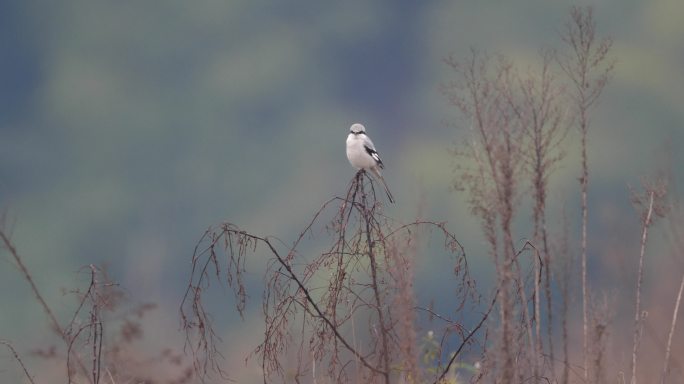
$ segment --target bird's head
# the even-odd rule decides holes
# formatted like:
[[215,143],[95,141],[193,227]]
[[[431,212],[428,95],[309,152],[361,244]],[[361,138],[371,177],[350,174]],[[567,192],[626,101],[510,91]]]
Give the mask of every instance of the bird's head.
[[365,128],[362,124],[356,123],[350,127],[350,132],[355,135],[365,133]]

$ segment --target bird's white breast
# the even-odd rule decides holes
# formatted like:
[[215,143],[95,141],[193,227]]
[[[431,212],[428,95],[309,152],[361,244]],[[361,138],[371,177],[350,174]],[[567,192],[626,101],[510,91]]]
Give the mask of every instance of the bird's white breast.
[[375,161],[367,152],[364,146],[364,142],[360,135],[349,134],[346,143],[346,152],[348,159],[353,166],[358,169],[369,169],[376,165]]

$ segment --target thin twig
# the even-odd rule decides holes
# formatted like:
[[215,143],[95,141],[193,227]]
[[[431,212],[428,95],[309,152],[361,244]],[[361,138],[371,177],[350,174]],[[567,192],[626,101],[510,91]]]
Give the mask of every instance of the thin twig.
[[671,348],[672,341],[677,321],[678,313],[683,291],[684,291],[684,275],[680,284],[680,285],[676,300],[675,307],[673,313],[670,331],[669,331],[663,368],[661,376],[661,384],[665,384],[665,381],[668,373]]
[[463,340],[461,344],[456,351],[452,356],[444,369],[438,378],[434,382],[434,384],[437,384],[442,381],[459,355],[461,351],[468,342],[482,326],[488,318],[497,300],[498,296],[498,288],[497,291],[494,293],[492,301],[487,311],[483,315],[482,319],[480,321],[476,326]]
[[637,280],[635,306],[635,317],[633,343],[632,355],[631,384],[636,384],[637,358],[638,349],[640,342],[642,327],[641,323],[644,315],[641,312],[641,288],[643,277],[643,264],[646,244],[648,236],[648,230],[651,223],[651,219],[653,211],[654,198],[655,192],[650,190],[649,195],[649,202],[645,218],[643,218],[639,260]]
[[10,253],[23,275],[25,280],[28,282],[35,297],[50,321],[52,329],[56,333],[66,341],[66,336],[63,330],[51,309],[48,305],[39,291],[33,279],[14,246],[3,230],[0,230],[0,238],[3,242],[5,247]]
[[[8,250],[21,272],[25,279],[29,284],[34,295],[37,300],[50,321],[52,329],[65,343],[68,346],[73,342],[59,323],[53,312],[38,289],[30,273],[26,267],[12,242],[2,228],[0,228],[0,238],[4,244],[4,248]],[[88,377],[88,371],[78,355],[75,354],[76,363],[79,369],[85,377]]]
[[22,369],[26,377],[29,381],[31,384],[35,384],[35,383],[32,377],[29,373],[27,369],[19,355],[10,342],[5,340],[0,339],[0,344],[5,345],[12,353],[16,361],[18,362]]
[[365,222],[366,230],[366,237],[372,277],[372,288],[374,295],[376,312],[378,313],[378,319],[380,326],[382,349],[381,353],[384,364],[384,370],[383,374],[386,384],[390,384],[389,373],[390,364],[389,361],[389,350],[387,337],[387,333],[378,285],[377,268],[378,270],[377,263],[373,249],[374,242],[371,238],[371,225],[372,215],[367,204],[367,200],[365,191],[363,187],[363,183],[361,183],[361,192],[363,208],[362,214]]
[[589,112],[596,102],[610,79],[610,75],[614,65],[614,60],[608,56],[613,42],[608,37],[600,40],[596,38],[596,24],[593,18],[593,9],[590,5],[584,8],[576,6],[571,9],[570,20],[566,25],[566,31],[560,36],[569,51],[566,55],[559,55],[557,59],[558,64],[570,80],[574,87],[574,91],[571,97],[578,117],[578,123],[581,136],[581,175],[579,179],[581,188],[581,210],[582,214],[581,235],[581,272],[583,341],[584,381],[589,381],[589,352],[588,307],[590,294],[587,282],[587,237],[588,215],[588,188],[589,180],[587,146],[587,139],[589,127]]

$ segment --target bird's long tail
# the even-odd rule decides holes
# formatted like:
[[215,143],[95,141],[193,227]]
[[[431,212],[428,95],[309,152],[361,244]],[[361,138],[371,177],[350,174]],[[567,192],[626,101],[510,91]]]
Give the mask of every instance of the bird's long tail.
[[388,187],[381,173],[376,169],[372,169],[374,175],[381,181],[383,185],[388,198],[390,202],[391,203],[395,203],[395,200]]

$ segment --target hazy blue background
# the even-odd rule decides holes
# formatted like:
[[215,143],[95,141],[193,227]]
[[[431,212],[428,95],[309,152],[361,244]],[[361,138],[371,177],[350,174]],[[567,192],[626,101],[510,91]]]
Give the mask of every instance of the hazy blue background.
[[[558,35],[572,3],[541,1],[409,1],[347,2],[328,5],[313,1],[275,2],[246,1],[166,2],[115,1],[3,1],[0,5],[0,208],[8,212],[13,239],[40,288],[63,316],[72,308],[60,290],[84,283],[87,277],[76,272],[86,263],[108,263],[112,276],[137,300],[159,303],[147,332],[150,342],[179,348],[177,308],[186,282],[193,245],[207,226],[227,220],[255,233],[276,236],[288,243],[326,199],[343,193],[354,172],[345,159],[344,143],[350,123],[364,122],[387,166],[386,177],[399,203],[386,211],[399,220],[409,221],[423,203],[425,217],[447,222],[467,248],[474,268],[486,279],[489,261],[482,252],[477,222],[469,216],[464,197],[450,191],[453,163],[446,150],[460,134],[444,122],[460,123],[438,89],[452,75],[441,60],[450,53],[463,58],[471,45],[490,52],[503,52],[524,63],[534,61],[538,47],[560,45]],[[637,222],[628,206],[626,186],[663,163],[657,158],[667,140],[673,152],[673,167],[681,173],[684,118],[684,5],[680,0],[632,1],[601,1],[594,10],[600,32],[613,36],[617,68],[596,114],[590,135],[591,203],[597,209],[591,219],[591,237],[633,244]],[[12,340],[24,353],[40,344],[47,322],[6,253],[0,256],[0,337]],[[565,200],[573,220],[577,220],[577,135],[569,137],[570,163],[554,175],[558,193],[552,197],[556,213]],[[232,341],[228,355],[238,368],[261,331],[259,322],[230,321],[225,331]],[[426,279],[444,268],[439,262],[423,258],[418,261],[418,294],[429,296],[441,290]],[[0,352],[0,377],[15,374],[15,363],[5,351]],[[261,270],[251,270],[254,281],[261,281]]]

